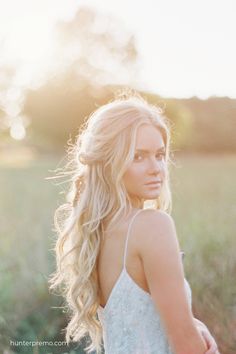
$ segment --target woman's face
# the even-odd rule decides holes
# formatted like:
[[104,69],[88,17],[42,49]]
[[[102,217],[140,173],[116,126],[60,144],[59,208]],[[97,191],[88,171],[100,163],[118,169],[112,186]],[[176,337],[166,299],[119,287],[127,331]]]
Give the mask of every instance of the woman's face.
[[[123,179],[126,189],[135,207],[142,207],[144,200],[149,200],[156,199],[160,194],[165,176],[166,167],[165,154],[165,148],[162,136],[159,130],[152,125],[144,124],[138,128],[136,142],[134,159],[124,174]],[[151,185],[150,182],[156,182]]]

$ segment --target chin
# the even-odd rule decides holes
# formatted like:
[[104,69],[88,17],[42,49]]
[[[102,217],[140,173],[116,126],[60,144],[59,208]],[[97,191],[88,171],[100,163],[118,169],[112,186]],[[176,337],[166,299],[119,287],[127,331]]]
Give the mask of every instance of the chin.
[[159,198],[159,195],[154,195],[156,196],[150,196],[146,199],[150,200],[153,200]]
[[160,195],[160,193],[154,193],[147,195],[141,197],[144,199],[148,200],[157,199]]

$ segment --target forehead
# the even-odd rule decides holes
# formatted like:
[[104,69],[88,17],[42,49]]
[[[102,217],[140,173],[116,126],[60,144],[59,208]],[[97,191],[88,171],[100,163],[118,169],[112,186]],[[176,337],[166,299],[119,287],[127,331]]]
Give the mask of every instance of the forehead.
[[152,125],[147,124],[143,124],[138,128],[137,132],[136,141],[136,149],[142,149],[153,150],[158,149],[164,146],[164,142],[161,134],[158,128]]

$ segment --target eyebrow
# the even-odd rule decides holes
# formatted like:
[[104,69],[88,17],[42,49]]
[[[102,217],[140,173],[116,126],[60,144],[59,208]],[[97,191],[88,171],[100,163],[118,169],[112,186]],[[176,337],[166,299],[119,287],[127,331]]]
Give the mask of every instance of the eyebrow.
[[[136,149],[136,151],[147,153],[151,152],[150,151],[145,149]],[[160,148],[155,151],[158,152],[163,151],[164,153],[165,149],[165,146],[164,146]]]

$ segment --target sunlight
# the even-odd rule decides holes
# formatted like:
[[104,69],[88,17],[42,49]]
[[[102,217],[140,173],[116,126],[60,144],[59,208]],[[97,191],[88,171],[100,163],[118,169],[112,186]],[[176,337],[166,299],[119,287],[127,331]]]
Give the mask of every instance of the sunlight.
[[12,125],[10,129],[10,133],[11,137],[15,139],[16,140],[21,140],[25,138],[26,134],[26,132],[24,126],[18,122]]
[[52,44],[52,36],[50,28],[47,24],[46,20],[42,21],[42,18],[29,18],[22,23],[17,19],[15,25],[18,30],[8,34],[5,39],[5,58],[11,60],[14,58],[17,67],[27,66],[27,70],[24,71],[24,75],[18,75],[17,80],[17,84],[21,86],[27,85],[34,75],[43,71],[47,68],[50,60]]
[[9,135],[15,140],[23,140],[26,136],[26,122],[20,115],[25,102],[26,93],[28,88],[35,89],[42,85],[47,78],[51,66],[54,38],[52,29],[54,24],[49,17],[49,13],[45,12],[39,3],[34,6],[28,2],[20,3],[6,3],[3,10],[0,15],[0,39],[1,49],[0,66],[9,68],[10,74],[4,78],[0,92],[0,102],[2,109],[6,114],[5,119],[6,123],[9,128]]
[[29,124],[29,119],[24,115],[20,115],[22,116],[14,117],[7,117],[6,124],[9,126],[10,130],[10,135],[13,139],[18,140],[23,140],[26,136],[26,129]]

